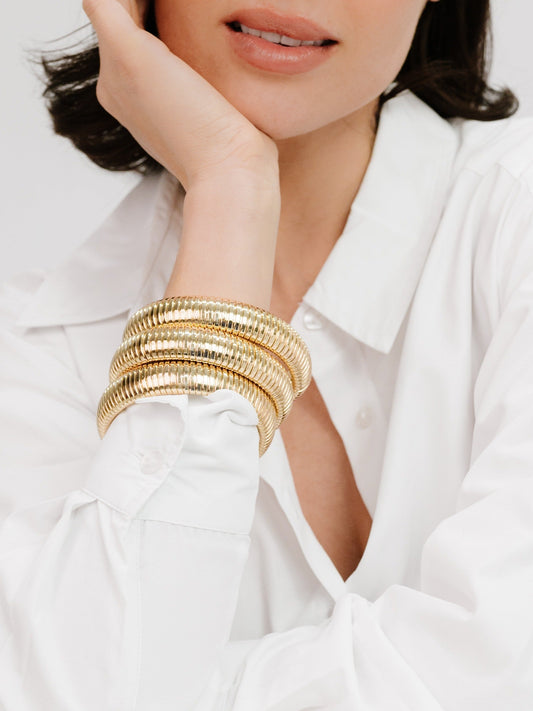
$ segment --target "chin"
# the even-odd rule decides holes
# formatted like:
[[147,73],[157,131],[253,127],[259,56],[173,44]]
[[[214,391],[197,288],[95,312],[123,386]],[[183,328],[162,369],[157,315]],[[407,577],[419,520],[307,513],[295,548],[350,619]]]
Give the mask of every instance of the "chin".
[[293,120],[287,120],[274,116],[262,117],[245,114],[249,121],[257,128],[270,137],[273,141],[279,141],[292,138],[306,134],[321,127],[313,125],[308,122],[296,122]]
[[[276,142],[312,133],[341,123],[345,125],[350,117],[362,111],[373,115],[371,108],[376,104],[378,97],[373,87],[365,87],[349,96],[344,96],[340,101],[326,92],[324,84],[295,89],[290,86],[279,88],[273,87],[266,82],[260,87],[254,83],[228,81],[226,76],[222,82],[218,76],[212,77],[207,76],[220,93],[257,128]],[[315,99],[317,94],[323,97],[319,103]]]
[[228,100],[257,128],[274,140],[279,141],[303,135],[319,129],[329,124],[334,118],[313,114],[313,106],[300,103],[299,110],[295,110],[293,102],[288,106],[267,104],[263,102],[241,100],[237,97],[227,96]]

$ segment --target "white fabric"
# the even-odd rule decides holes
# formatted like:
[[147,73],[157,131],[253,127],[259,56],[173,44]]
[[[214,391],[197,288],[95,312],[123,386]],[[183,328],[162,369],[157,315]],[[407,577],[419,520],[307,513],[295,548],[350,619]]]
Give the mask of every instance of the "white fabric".
[[372,159],[342,235],[291,320],[310,348],[315,381],[341,436],[374,525],[361,563],[345,583],[302,515],[280,432],[263,458],[258,457],[257,415],[249,401],[227,389],[205,396],[176,395],[139,400],[116,418],[102,441],[96,431],[96,409],[128,316],[141,306],[163,296],[179,244],[183,191],[169,174],[144,178],[99,230],[52,272],[26,271],[3,285],[0,301],[0,464],[0,707],[6,711],[300,711],[530,711],[533,707],[533,119],[513,119],[497,122],[445,121],[408,91],[384,106]]

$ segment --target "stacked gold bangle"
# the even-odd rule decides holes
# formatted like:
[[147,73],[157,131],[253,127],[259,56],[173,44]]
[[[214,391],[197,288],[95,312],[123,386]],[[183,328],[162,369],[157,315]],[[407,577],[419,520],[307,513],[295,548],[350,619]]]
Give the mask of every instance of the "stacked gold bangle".
[[282,319],[263,309],[239,302],[201,297],[173,297],[159,300],[141,308],[130,317],[124,330],[122,343],[113,357],[109,372],[109,383],[98,404],[97,421],[99,434],[102,438],[115,416],[138,398],[166,394],[206,394],[221,389],[232,389],[247,398],[258,412],[259,456],[268,449],[277,428],[290,412],[294,399],[304,392],[311,380],[311,362],[308,348],[298,332]]

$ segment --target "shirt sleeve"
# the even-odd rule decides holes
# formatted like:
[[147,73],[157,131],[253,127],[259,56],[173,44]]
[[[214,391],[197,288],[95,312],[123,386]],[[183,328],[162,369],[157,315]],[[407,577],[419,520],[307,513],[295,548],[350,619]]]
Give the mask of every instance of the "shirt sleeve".
[[[138,402],[115,419],[91,463],[81,490],[9,515],[0,532],[0,610],[8,633],[1,646],[0,666],[8,671],[0,696],[7,710],[37,708],[226,711],[390,711],[397,708],[412,711],[530,711],[533,694],[533,320],[533,226],[531,198],[517,188],[516,203],[501,222],[502,238],[490,260],[499,275],[488,300],[494,329],[475,383],[475,420],[470,467],[460,488],[455,513],[442,521],[428,537],[422,555],[419,588],[393,585],[373,602],[351,592],[337,600],[331,616],[319,625],[304,626],[250,640],[228,641],[247,546],[257,484],[257,421],[247,401],[228,390],[207,397],[173,396],[168,402]],[[46,400],[31,428],[36,433],[46,412],[61,428],[74,404],[65,403],[62,416],[53,414],[58,395]],[[33,396],[25,395],[20,416],[21,434],[29,421]]]
[[[90,711],[191,709],[213,671],[218,654],[229,638],[242,572],[247,556],[258,483],[259,440],[256,411],[247,399],[231,390],[220,390],[208,395],[169,395],[140,399],[114,418],[103,440],[95,440],[96,420],[59,330],[22,335],[10,324],[24,296],[6,288],[0,298],[3,327],[0,334],[0,432],[2,456],[0,490],[0,707],[6,711]],[[50,481],[48,492],[43,477]]]

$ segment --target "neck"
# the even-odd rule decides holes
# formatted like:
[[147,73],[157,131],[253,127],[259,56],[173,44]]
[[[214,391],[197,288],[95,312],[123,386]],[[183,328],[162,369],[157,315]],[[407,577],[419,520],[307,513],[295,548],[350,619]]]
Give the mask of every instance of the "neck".
[[272,297],[273,307],[288,320],[316,276],[343,230],[353,201],[358,191],[370,160],[376,133],[375,117],[377,106],[377,100],[355,113],[313,132],[278,142],[281,196],[281,211],[277,244]]

